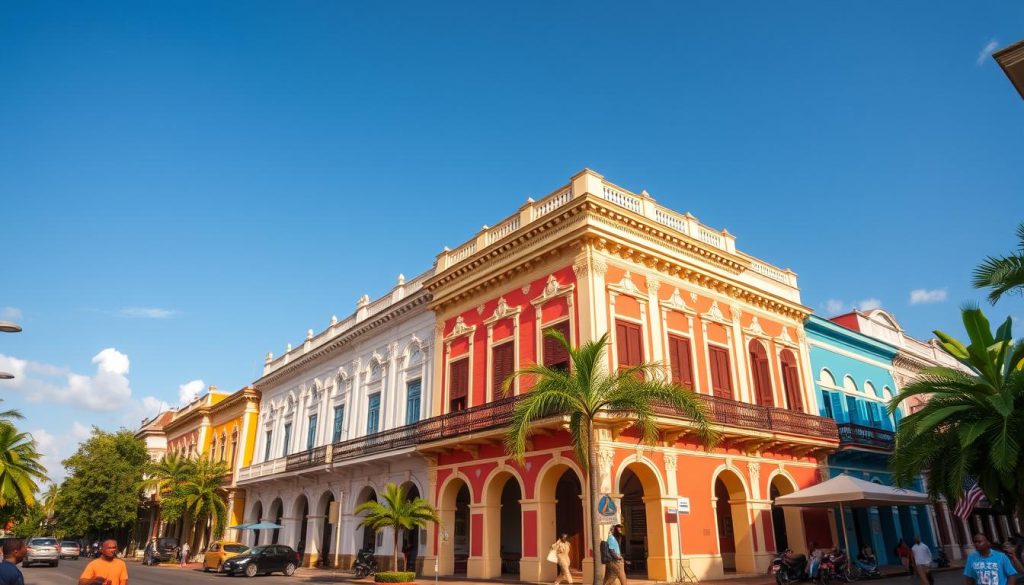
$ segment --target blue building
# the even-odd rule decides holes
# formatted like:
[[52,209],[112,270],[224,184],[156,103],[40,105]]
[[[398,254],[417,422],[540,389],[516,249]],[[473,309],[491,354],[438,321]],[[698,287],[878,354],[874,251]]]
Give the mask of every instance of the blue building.
[[[820,415],[834,419],[839,427],[840,449],[828,457],[828,476],[833,477],[842,473],[887,485],[893,484],[888,466],[894,443],[894,432],[900,413],[889,415],[886,406],[898,388],[893,376],[893,361],[899,352],[896,347],[812,314],[805,323],[810,362],[814,376]],[[863,546],[871,546],[881,563],[896,565],[901,562],[893,550],[901,538],[911,545],[916,534],[935,551],[935,542],[929,513],[925,506],[886,506],[846,510],[847,541],[855,555]],[[924,484],[919,480],[914,487],[923,491]],[[836,518],[836,531],[841,525]]]

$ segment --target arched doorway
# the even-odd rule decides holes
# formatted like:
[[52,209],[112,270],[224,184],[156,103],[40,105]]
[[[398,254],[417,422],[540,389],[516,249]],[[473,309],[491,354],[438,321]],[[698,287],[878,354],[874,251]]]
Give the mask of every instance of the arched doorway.
[[[256,501],[254,505],[252,513],[250,516],[251,519],[245,523],[258,523],[262,521],[263,511],[263,506],[261,501]],[[248,544],[248,546],[256,546],[258,543],[259,532],[254,530],[243,531],[247,533],[243,541],[240,537],[240,541]]]
[[[270,520],[276,524],[281,525],[283,518],[283,505],[281,499],[277,498],[272,503],[270,509]],[[280,529],[272,529],[270,540],[270,544],[278,544],[280,536]]]
[[668,559],[664,536],[664,521],[662,515],[661,489],[655,471],[643,463],[635,462],[628,465],[621,473],[618,484],[621,497],[620,507],[624,536],[621,546],[623,555],[628,562],[627,575],[640,579],[664,580],[668,578]]
[[453,575],[466,575],[470,553],[470,542],[471,518],[470,514],[471,494],[468,486],[463,484],[456,497],[455,504],[455,518],[451,537],[453,542],[454,560]]
[[775,506],[774,502],[777,497],[793,493],[796,489],[792,482],[786,477],[782,475],[776,475],[771,481],[769,488],[769,497],[772,501],[771,513],[775,548],[776,552],[791,549],[797,552],[807,554],[806,547],[806,540],[800,508]]
[[[359,550],[368,550],[374,552],[376,551],[376,535],[373,530],[367,527],[362,527],[358,529],[362,532],[355,541],[359,544]],[[377,500],[377,496],[375,490],[369,487],[365,487],[356,500],[355,505],[357,506],[364,503]]]
[[[400,559],[404,559],[404,570],[417,572],[417,565],[416,561],[419,557],[419,548],[422,529],[418,528],[411,528],[413,529],[403,531],[401,540]],[[402,485],[404,487],[407,501],[412,501],[420,497],[420,493],[417,486],[411,482]]]
[[754,563],[751,519],[747,510],[746,491],[738,475],[730,470],[724,470],[715,478],[714,493],[719,549],[722,560],[723,572],[730,573],[735,572],[752,573],[759,572]]
[[305,564],[306,554],[306,542],[308,527],[309,508],[308,501],[305,495],[301,495],[296,500],[293,509],[295,513],[300,514],[299,519],[300,520],[297,534],[294,535],[293,540],[295,543],[294,547],[303,559],[303,564]]
[[326,567],[333,567],[335,563],[332,557],[333,549],[333,537],[337,528],[331,523],[331,519],[329,515],[331,505],[335,500],[334,496],[332,492],[327,492],[321,496],[318,511],[322,519],[319,549],[319,564]]
[[582,487],[576,473],[570,469],[566,469],[559,478],[555,491],[555,499],[557,503],[555,538],[562,534],[568,534],[570,545],[570,567],[577,571],[583,571],[583,563],[584,551],[587,547],[587,543],[584,539],[584,518],[582,498]]
[[519,575],[523,548],[522,517],[521,504],[522,492],[518,478],[508,471],[501,471],[491,477],[485,487],[484,498],[484,578]]
[[444,485],[438,498],[438,510],[441,521],[437,527],[438,573],[442,575],[466,575],[470,549],[470,506],[472,498],[468,484],[462,479],[457,477],[451,479]]
[[[537,503],[535,529],[524,532],[524,543],[528,551],[531,547],[535,550],[533,558],[528,557],[520,563],[520,579],[526,581],[553,581],[557,573],[556,565],[545,560],[548,549],[560,533],[568,534],[570,545],[570,568],[577,573],[590,571],[589,536],[585,521],[581,470],[573,464],[564,462],[551,463],[539,471],[534,493]],[[525,518],[529,512],[524,512]]]

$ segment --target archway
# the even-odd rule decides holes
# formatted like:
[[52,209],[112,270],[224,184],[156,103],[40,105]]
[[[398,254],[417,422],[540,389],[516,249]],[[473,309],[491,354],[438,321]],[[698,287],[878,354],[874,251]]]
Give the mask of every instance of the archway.
[[293,540],[295,549],[303,559],[303,565],[305,565],[306,553],[306,542],[308,527],[309,509],[308,498],[304,495],[299,495],[293,506],[293,515],[296,513],[300,514],[299,520],[298,532],[294,535]]
[[438,510],[441,521],[437,528],[438,574],[443,575],[466,575],[469,556],[470,528],[470,505],[473,499],[467,482],[461,476],[450,478],[442,487],[438,499]]
[[[419,557],[419,551],[422,529],[418,528],[411,528],[413,529],[403,531],[400,553],[400,558],[404,558],[404,570],[417,572],[417,560]],[[411,482],[407,482],[402,486],[405,490],[407,501],[412,501],[421,496],[418,487]]]
[[337,528],[331,523],[331,519],[329,515],[331,505],[335,500],[334,496],[332,492],[327,492],[321,496],[318,508],[318,514],[322,516],[318,563],[323,566],[328,567],[333,567],[335,562],[331,555],[337,551],[333,550],[333,537],[334,533]]
[[[359,550],[368,550],[372,552],[376,552],[376,536],[373,530],[367,527],[360,527],[361,534],[358,535],[356,542],[359,543]],[[370,487],[366,487],[360,493],[355,502],[356,507],[364,503],[377,500],[377,495],[374,489]]]
[[[250,516],[251,519],[245,523],[257,523],[262,521],[263,511],[263,506],[261,501],[257,500],[254,504],[252,512]],[[248,530],[245,539],[248,543],[248,546],[256,546],[258,543],[259,532],[254,530]]]
[[620,543],[623,555],[628,562],[627,575],[641,579],[664,580],[668,578],[668,563],[667,548],[665,544],[661,488],[655,471],[650,467],[640,462],[629,463],[621,473],[618,484],[619,491],[621,495],[620,510],[624,531],[624,538]]
[[[270,509],[270,520],[276,524],[281,525],[283,517],[283,505],[280,498],[276,498],[272,503]],[[271,530],[270,543],[273,544],[278,544],[280,536],[280,528]]]
[[774,500],[780,496],[792,493],[797,490],[791,480],[785,476],[780,474],[772,478],[769,489],[769,497],[773,503],[771,508],[774,542],[776,551],[783,551],[790,548],[796,552],[807,554],[806,547],[806,538],[800,509],[792,507],[782,507],[774,505]]
[[575,572],[590,571],[589,534],[585,524],[581,471],[573,464],[563,459],[560,463],[551,462],[539,472],[534,494],[536,499],[536,530],[527,529],[524,533],[525,558],[520,564],[520,579],[526,581],[553,581],[557,572],[555,565],[544,560],[548,549],[560,533],[569,534],[570,550],[570,567]]
[[737,474],[730,470],[724,470],[715,478],[714,495],[719,546],[719,551],[722,558],[723,571],[727,573],[734,572],[754,573],[758,571],[753,558],[752,526],[747,507],[745,487]]
[[501,471],[490,477],[484,489],[484,544],[484,578],[491,578],[503,575],[519,575],[520,571],[519,565],[523,551],[522,514],[520,502],[522,498],[522,492],[518,478],[509,471]]

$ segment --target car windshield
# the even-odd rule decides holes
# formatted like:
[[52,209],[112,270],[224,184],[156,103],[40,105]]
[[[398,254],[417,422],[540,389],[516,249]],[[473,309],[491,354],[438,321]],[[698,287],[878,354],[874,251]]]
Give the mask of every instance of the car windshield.
[[50,538],[38,538],[31,541],[31,546],[57,546],[57,540]]
[[177,547],[177,540],[172,538],[164,538],[158,540],[158,546],[163,547]]
[[226,544],[222,547],[225,552],[236,553],[243,553],[247,551],[248,547],[238,544]]
[[248,550],[248,553],[254,555],[258,555],[264,552],[269,552],[271,547],[269,546],[263,546],[259,547],[255,547]]
[[62,547],[79,547],[78,543],[77,543],[73,541],[62,541],[61,544]]

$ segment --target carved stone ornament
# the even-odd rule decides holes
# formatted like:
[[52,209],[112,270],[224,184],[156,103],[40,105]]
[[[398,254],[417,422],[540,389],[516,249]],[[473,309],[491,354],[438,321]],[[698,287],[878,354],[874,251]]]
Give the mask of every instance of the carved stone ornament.
[[482,316],[485,310],[485,306],[483,305],[479,305],[476,309],[477,314]]
[[758,486],[759,482],[760,464],[754,461],[748,461],[748,470],[752,486]]
[[721,309],[718,304],[717,300],[712,302],[710,307],[704,316],[711,320],[725,322],[729,321],[724,315]]
[[633,281],[630,271],[626,271],[623,275],[622,279],[616,285],[623,290],[629,293],[636,294],[640,292],[638,288]]
[[793,344],[795,342],[789,334],[787,327],[783,327],[780,335],[779,340],[785,343]]
[[607,271],[607,263],[604,258],[599,256],[595,256],[592,261],[592,266],[594,271],[596,275],[600,276],[604,276]]
[[647,278],[647,287],[649,292],[656,294],[660,288],[661,283],[658,279],[652,278]]
[[761,325],[757,316],[753,316],[752,321],[747,331],[751,334],[757,336],[763,336],[765,333]]
[[664,457],[665,464],[666,468],[670,473],[675,471],[677,468],[677,457],[675,454],[667,453]]
[[519,307],[511,307],[507,302],[503,296],[499,300],[494,312],[491,317],[491,320],[496,320],[508,317],[513,316],[519,312]]
[[473,332],[474,328],[466,325],[464,319],[461,315],[457,317],[456,322],[452,331],[452,335],[457,336]]
[[588,272],[588,266],[586,258],[581,258],[575,262],[572,267],[574,272],[577,279],[583,279],[587,276]]
[[675,288],[673,293],[665,304],[667,307],[681,311],[686,309],[687,307],[684,301],[678,288]]
[[543,293],[544,298],[549,298],[557,294],[559,290],[559,284],[557,280],[554,275],[550,275],[546,283]]
[[529,294],[531,287],[532,286],[528,283],[524,285],[520,289],[522,294],[527,295]]
[[606,448],[604,449],[600,449],[598,453],[598,458],[601,469],[606,472],[610,471],[612,465],[614,460],[614,450]]
[[690,295],[691,302],[695,304],[698,300],[698,296],[696,292],[691,291],[689,297]]

